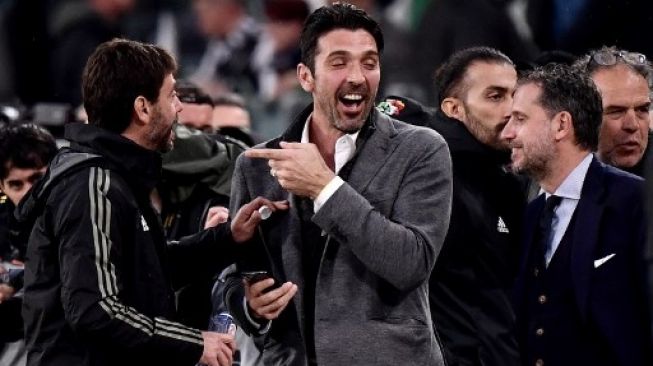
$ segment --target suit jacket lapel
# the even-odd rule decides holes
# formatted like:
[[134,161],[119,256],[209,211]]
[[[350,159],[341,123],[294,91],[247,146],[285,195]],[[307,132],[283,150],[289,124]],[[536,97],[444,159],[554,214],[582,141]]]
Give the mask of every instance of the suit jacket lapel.
[[[273,222],[275,227],[271,230],[275,233],[270,243],[266,243],[266,245],[274,245],[274,243],[280,243],[279,248],[269,248],[270,251],[278,251],[281,258],[283,268],[277,270],[283,271],[283,280],[295,283],[298,287],[298,293],[303,294],[305,284],[304,279],[302,255],[302,243],[301,222],[299,210],[299,197],[284,190],[275,182],[280,192],[281,196],[286,196],[290,206],[288,210],[281,218],[279,222]],[[300,142],[304,125],[313,108],[312,103],[302,111],[294,120],[286,131],[279,137],[269,141],[265,146],[267,148],[275,148],[280,149],[280,141]],[[301,334],[304,335],[304,325],[301,320],[303,317],[303,297],[301,296],[295,296],[292,300],[298,319],[298,323]],[[271,263],[277,263],[274,259],[270,258]],[[272,273],[276,276],[280,276],[280,274]]]
[[396,142],[393,138],[397,133],[390,119],[386,116],[374,110],[370,128],[372,128],[371,134],[368,139],[357,154],[355,163],[347,183],[358,192],[363,192],[372,179],[386,162],[386,156],[392,152],[396,147]]
[[575,212],[576,220],[573,236],[571,255],[571,270],[572,280],[575,290],[575,295],[581,318],[585,320],[587,309],[594,254],[598,242],[599,228],[603,211],[602,201],[604,190],[602,165],[594,158],[590,165],[584,182],[580,200]]
[[[348,180],[348,184],[358,191],[362,192],[386,161],[386,155],[394,149],[396,145],[391,138],[397,133],[388,117],[381,114],[374,110],[374,114],[368,122],[373,124],[369,127],[374,129],[368,139],[361,147]],[[282,235],[281,255],[286,279],[297,284],[300,294],[304,292],[301,222],[299,210],[299,198],[290,193],[288,197],[290,209],[279,224],[277,233]],[[279,141],[298,141],[301,137],[301,131],[308,115],[312,109],[312,104],[303,111],[295,120],[289,129],[279,138],[268,143],[266,147],[279,148]],[[293,303],[297,312],[300,331],[304,337],[304,325],[302,321],[304,310],[303,300],[302,296],[295,296]]]
[[[397,143],[393,138],[397,133],[390,118],[373,109],[373,113],[368,122],[369,124],[368,136],[362,145],[358,147],[354,159],[352,169],[346,180],[351,187],[358,192],[363,193],[371,181],[386,162],[388,155],[396,148]],[[328,239],[320,259],[320,271],[325,257],[332,255],[338,249],[338,242]]]
[[[281,257],[286,278],[286,280],[291,281],[298,286],[298,294],[303,294],[305,285],[304,279],[302,253],[302,245],[301,222],[298,209],[299,201],[298,197],[290,193],[288,199],[290,206],[288,212],[282,224],[279,228],[279,233],[282,237],[281,252]],[[300,332],[304,337],[304,324],[301,320],[303,317],[304,311],[303,296],[294,296],[292,303],[298,316],[298,323]]]

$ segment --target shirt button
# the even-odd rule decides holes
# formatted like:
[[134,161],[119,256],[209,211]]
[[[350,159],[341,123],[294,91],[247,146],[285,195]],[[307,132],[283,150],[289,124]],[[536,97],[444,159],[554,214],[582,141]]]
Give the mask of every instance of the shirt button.
[[544,361],[541,359],[537,359],[535,363],[535,366],[542,366],[544,365]]
[[541,304],[545,304],[547,301],[547,297],[544,295],[540,295],[538,298],[538,302]]
[[544,334],[544,330],[542,328],[538,328],[535,333],[536,333],[537,336],[542,336]]

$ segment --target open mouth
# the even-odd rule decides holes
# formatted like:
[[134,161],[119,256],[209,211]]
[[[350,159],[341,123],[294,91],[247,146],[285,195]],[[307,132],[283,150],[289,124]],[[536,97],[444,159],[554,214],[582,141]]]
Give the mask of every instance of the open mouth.
[[362,106],[365,99],[364,95],[360,93],[343,93],[338,98],[339,102],[342,104],[344,113],[353,115],[358,114],[362,111]]

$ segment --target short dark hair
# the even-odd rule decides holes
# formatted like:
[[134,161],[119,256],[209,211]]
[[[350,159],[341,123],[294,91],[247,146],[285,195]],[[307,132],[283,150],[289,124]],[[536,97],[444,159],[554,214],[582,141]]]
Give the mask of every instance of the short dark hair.
[[338,29],[345,29],[354,31],[361,29],[367,31],[374,39],[379,53],[382,52],[384,45],[383,35],[379,24],[364,11],[350,4],[341,2],[337,2],[331,5],[319,8],[309,15],[304,24],[300,40],[301,62],[309,68],[314,74],[315,70],[315,59],[318,41],[321,36],[331,31]]
[[599,130],[602,119],[602,99],[596,86],[587,73],[570,66],[561,64],[549,64],[525,73],[518,78],[517,87],[530,84],[538,85],[541,91],[538,102],[546,111],[549,118],[562,111],[568,112],[571,116],[577,144],[584,148],[593,151],[597,150]]
[[435,91],[438,109],[444,99],[448,97],[454,97],[461,98],[466,92],[463,82],[468,69],[474,62],[496,63],[503,64],[514,65],[510,58],[498,50],[490,47],[473,47],[458,51],[449,57],[446,62],[439,67],[435,74]]
[[175,87],[176,92],[179,99],[182,103],[199,104],[207,104],[213,106],[213,101],[211,97],[203,90],[199,86],[192,82],[187,80],[177,80]]
[[652,74],[653,74],[650,63],[644,59],[644,62],[638,63],[629,62],[625,57],[616,57],[614,65],[603,65],[594,61],[594,55],[598,53],[611,53],[615,55],[632,53],[629,51],[619,49],[614,46],[602,46],[600,49],[594,50],[581,57],[574,63],[574,67],[586,71],[590,76],[600,70],[613,68],[618,65],[625,65],[630,69],[641,76],[646,80],[650,88]]
[[123,39],[115,39],[110,41],[100,44],[89,58],[83,72],[82,87],[84,106],[89,119],[89,123],[117,133],[123,132],[129,125],[133,111],[133,103],[138,96],[142,96],[153,103],[157,101],[160,89],[167,75],[176,73],[177,67],[176,61],[166,50],[154,45]]
[[43,128],[31,123],[25,123],[21,124],[8,124],[0,128],[0,180],[4,180],[8,175],[11,168],[32,169],[38,169],[47,165],[57,152],[57,148],[55,140],[51,134]]

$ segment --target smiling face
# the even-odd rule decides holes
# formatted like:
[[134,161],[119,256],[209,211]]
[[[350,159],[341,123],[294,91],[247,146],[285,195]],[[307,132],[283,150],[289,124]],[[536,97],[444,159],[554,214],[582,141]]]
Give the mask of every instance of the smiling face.
[[555,159],[556,155],[554,134],[551,127],[551,120],[539,101],[541,91],[539,86],[531,83],[521,86],[515,91],[510,120],[502,132],[501,137],[508,141],[512,150],[511,158],[513,171],[526,173],[538,181],[547,176],[550,170],[549,165]]
[[371,34],[361,29],[357,30],[336,29],[321,36],[318,41],[315,59],[315,73],[311,72],[307,65],[302,64],[298,65],[298,77],[303,88],[308,92],[312,93],[315,104],[312,119],[319,124],[328,124],[332,128],[344,133],[351,133],[360,130],[372,109],[380,81],[380,66],[379,55],[376,43]]
[[612,68],[600,69],[592,74],[592,78],[597,86],[601,94],[603,107],[603,115],[599,138],[599,145],[598,149],[600,160],[617,167],[628,168],[637,164],[641,159],[648,143],[648,131],[650,122],[649,107],[651,103],[647,81],[641,76],[625,65],[620,64]]

